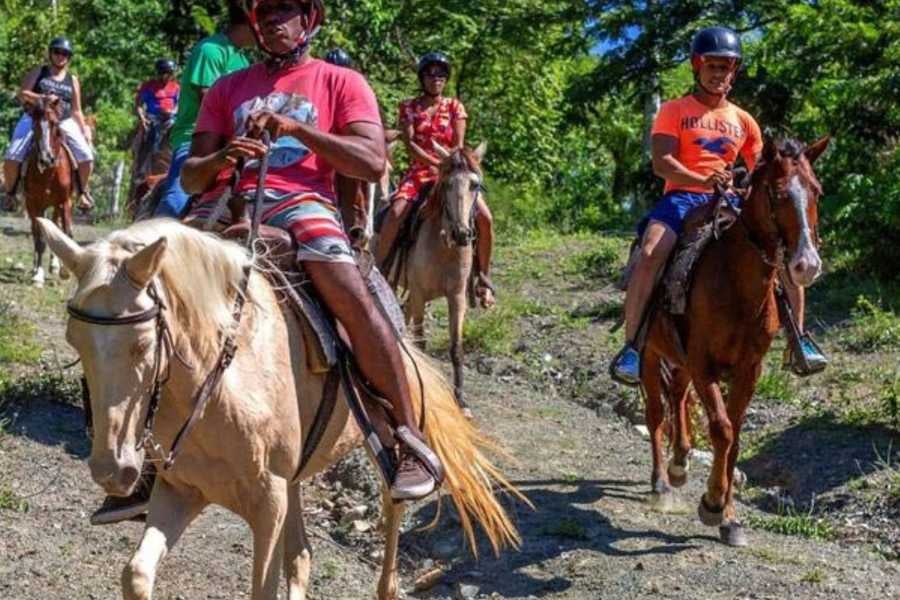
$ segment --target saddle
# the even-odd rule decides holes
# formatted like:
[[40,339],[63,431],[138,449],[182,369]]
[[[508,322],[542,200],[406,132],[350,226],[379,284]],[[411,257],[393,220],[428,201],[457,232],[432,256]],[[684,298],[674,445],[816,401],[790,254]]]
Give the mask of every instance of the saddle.
[[[351,411],[384,478],[389,483],[393,481],[398,460],[393,451],[394,439],[390,404],[373,393],[356,369],[348,336],[333,319],[324,307],[313,286],[296,261],[296,245],[286,230],[259,224],[257,243],[264,246],[261,259],[265,267],[263,271],[282,303],[296,316],[302,330],[308,366],[313,373],[326,375],[323,397],[317,414],[304,443],[303,452],[295,479],[299,478],[325,434],[336,404],[339,387],[343,386]],[[405,328],[402,310],[389,286],[378,270],[374,268],[369,254],[359,254],[357,264],[377,307],[381,308],[393,327],[398,338],[404,336]],[[244,242],[249,239],[252,225],[248,219],[242,219],[222,232],[223,238]],[[361,396],[359,390],[366,390]]]
[[[684,230],[665,268],[657,290],[657,295],[668,313],[674,315],[684,315],[692,286],[694,269],[706,249],[713,240],[719,239],[737,220],[741,212],[723,196],[718,201],[694,209],[687,215],[684,226]],[[621,290],[626,290],[640,255],[640,240],[636,238],[632,244],[628,261],[616,286]]]
[[[428,205],[434,189],[434,183],[428,183],[423,186],[410,211],[401,226],[393,246],[390,250],[384,264],[379,266],[393,288],[397,287],[404,272],[408,255],[418,238],[418,234],[425,220],[424,210]],[[391,205],[387,205],[380,210],[375,220],[375,230],[380,233],[381,228]]]

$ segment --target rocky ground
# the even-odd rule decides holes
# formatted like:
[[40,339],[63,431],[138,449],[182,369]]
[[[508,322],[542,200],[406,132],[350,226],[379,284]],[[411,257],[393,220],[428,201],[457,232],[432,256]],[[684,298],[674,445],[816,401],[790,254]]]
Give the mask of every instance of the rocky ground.
[[[884,333],[895,325],[889,312],[852,312],[843,285],[863,294],[860,284],[835,281],[818,308],[825,344],[836,360],[826,376],[801,383],[775,368],[776,350],[749,419],[741,468],[748,476],[738,510],[749,526],[750,548],[736,550],[719,544],[716,530],[703,527],[694,514],[706,473],[701,450],[679,511],[659,514],[648,507],[649,446],[640,427],[640,402],[636,394],[611,384],[604,371],[620,339],[609,333],[622,301],[609,282],[625,242],[617,239],[534,235],[501,250],[497,263],[501,307],[471,320],[467,328],[469,397],[480,426],[503,443],[514,459],[503,462],[506,471],[535,504],[535,510],[509,502],[523,538],[522,547],[494,557],[482,546],[476,561],[465,547],[448,502],[435,529],[420,531],[436,514],[434,501],[413,506],[403,530],[401,569],[403,592],[413,598],[856,598],[888,598],[900,590],[900,465],[895,455],[900,439],[879,410],[890,403],[890,377],[896,373],[897,341]],[[92,529],[86,518],[102,498],[84,464],[89,451],[73,370],[60,371],[74,357],[62,339],[65,287],[52,282],[42,291],[27,286],[30,242],[22,219],[0,219],[0,478],[0,599],[118,598],[118,577],[142,530],[139,523]],[[360,455],[308,485],[307,516],[315,549],[311,597],[319,599],[373,598],[380,552],[375,479]],[[246,526],[222,510],[209,510],[194,524],[161,569],[155,598],[167,599],[248,598],[251,541]],[[433,309],[430,343],[435,355],[443,358],[445,310]],[[93,239],[99,231],[87,227],[77,230],[79,240]]]

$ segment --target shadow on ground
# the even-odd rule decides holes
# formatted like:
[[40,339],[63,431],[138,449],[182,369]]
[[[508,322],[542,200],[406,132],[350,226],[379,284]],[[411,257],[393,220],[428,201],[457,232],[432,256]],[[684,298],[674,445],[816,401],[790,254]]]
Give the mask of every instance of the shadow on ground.
[[5,421],[3,428],[7,435],[24,437],[47,446],[63,448],[69,455],[83,459],[90,455],[90,444],[86,434],[84,410],[79,406],[81,389],[79,381],[51,375],[26,377],[7,384],[0,389],[0,420]]
[[817,497],[839,488],[851,480],[883,468],[885,461],[900,465],[897,453],[900,448],[900,434],[885,427],[854,425],[839,421],[832,415],[820,415],[806,418],[769,439],[763,445],[751,458],[739,464],[754,484],[763,487],[779,486],[798,502],[807,506]]
[[[478,586],[480,594],[489,595],[496,592],[502,596],[542,596],[561,593],[573,587],[573,580],[556,569],[549,569],[543,564],[575,551],[588,551],[616,557],[640,557],[650,555],[672,555],[698,546],[692,542],[716,540],[706,536],[676,536],[653,530],[618,528],[594,505],[602,499],[617,499],[643,505],[646,497],[633,489],[644,483],[622,480],[547,480],[514,482],[536,506],[534,511],[520,503],[506,507],[516,520],[523,542],[519,551],[505,551],[496,559],[486,542],[479,545],[479,561],[475,562],[466,549],[466,557],[454,563],[446,575],[440,587],[417,596],[423,598],[446,595],[448,587],[461,580]],[[454,510],[446,510],[437,531],[428,538],[411,532],[402,538],[403,551],[425,556],[439,554],[442,544],[461,548],[463,543]],[[434,516],[435,504],[431,502],[415,515],[420,522],[430,522]],[[431,545],[430,549],[418,544]]]

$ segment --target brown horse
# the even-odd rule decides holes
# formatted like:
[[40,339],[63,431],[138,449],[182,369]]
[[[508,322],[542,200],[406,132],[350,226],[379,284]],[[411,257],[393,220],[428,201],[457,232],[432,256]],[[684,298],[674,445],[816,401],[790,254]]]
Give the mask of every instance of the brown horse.
[[406,258],[397,262],[398,277],[390,277],[391,281],[398,281],[408,292],[405,310],[413,338],[424,346],[424,316],[427,303],[441,297],[447,298],[449,313],[450,353],[454,376],[454,390],[457,401],[467,416],[471,416],[464,397],[463,348],[463,328],[467,307],[468,294],[473,265],[475,232],[474,219],[475,204],[482,189],[482,174],[480,166],[486,151],[486,143],[473,150],[458,150],[452,153],[435,143],[435,149],[442,160],[440,177],[420,214],[421,224]]
[[[44,216],[47,209],[53,208],[53,221],[70,236],[72,232],[72,197],[76,189],[76,174],[71,156],[63,141],[63,135],[59,127],[62,111],[61,101],[57,98],[49,99],[45,98],[34,105],[30,112],[33,122],[33,144],[25,166],[24,187],[26,212],[30,220],[34,246],[34,256],[32,280],[35,286],[42,287],[45,280],[45,273],[42,265],[46,244],[36,218]],[[68,278],[68,272],[60,267],[59,260],[51,255],[50,266],[51,274],[59,273],[62,278]]]
[[[720,538],[729,545],[742,546],[748,544],[734,506],[734,468],[738,454],[741,425],[761,372],[763,359],[780,326],[775,293],[780,270],[798,286],[809,286],[820,273],[822,264],[817,251],[818,200],[822,191],[811,165],[828,148],[828,136],[805,148],[795,141],[766,142],[762,159],[752,175],[751,190],[736,224],[710,245],[697,264],[686,314],[677,318],[658,310],[652,314],[643,358],[642,384],[646,393],[646,421],[650,431],[653,457],[652,500],[663,511],[673,503],[673,487],[683,486],[687,479],[691,441],[688,388],[691,382],[705,409],[714,455],[706,493],[702,496],[697,513],[706,526],[720,526]],[[668,398],[673,424],[673,458],[667,469],[663,455],[664,415],[663,395]],[[728,384],[727,394],[719,386],[724,379]]]
[[173,120],[161,122],[153,122],[149,126],[139,125],[132,145],[133,160],[129,193],[127,203],[128,211],[134,216],[168,172],[172,156],[172,152],[169,142],[169,135]]

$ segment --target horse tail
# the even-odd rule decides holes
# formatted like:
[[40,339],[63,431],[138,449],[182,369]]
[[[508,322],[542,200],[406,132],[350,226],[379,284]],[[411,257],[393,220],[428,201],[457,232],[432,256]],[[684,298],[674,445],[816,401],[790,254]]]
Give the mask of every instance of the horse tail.
[[[444,376],[430,359],[414,347],[410,347],[407,359],[407,371],[412,395],[418,411],[421,406],[421,389],[425,394],[425,436],[429,445],[441,459],[446,473],[444,488],[452,498],[472,553],[478,557],[474,526],[477,522],[485,533],[495,554],[505,547],[519,547],[521,543],[519,532],[495,494],[495,486],[533,508],[531,502],[507,479],[496,465],[487,457],[486,453],[506,455],[499,445],[479,431],[459,408],[453,393]],[[437,525],[439,513],[429,527]]]

